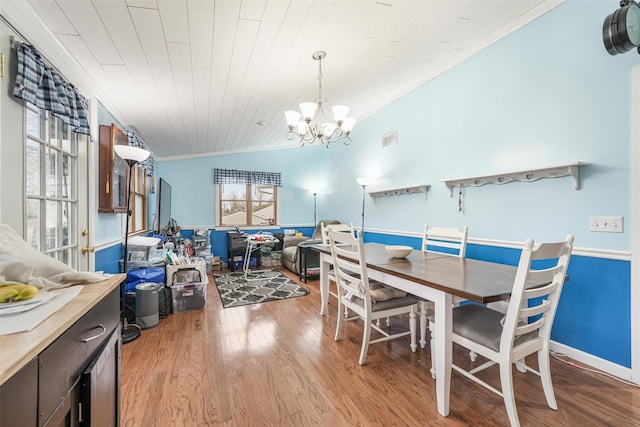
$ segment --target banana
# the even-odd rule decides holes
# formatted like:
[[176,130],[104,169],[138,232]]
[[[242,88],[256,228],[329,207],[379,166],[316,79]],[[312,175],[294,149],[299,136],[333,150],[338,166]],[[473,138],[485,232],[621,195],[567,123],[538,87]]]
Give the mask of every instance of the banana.
[[4,303],[8,302],[13,301],[13,298],[17,296],[19,293],[16,289],[7,289],[4,287],[0,287],[0,303]]
[[[28,284],[14,284],[10,285],[7,285],[0,287],[0,291],[4,291],[7,295],[3,300],[0,293],[0,302],[7,302],[27,300],[33,298],[38,294],[39,290],[36,286]],[[13,290],[16,293],[12,293]]]

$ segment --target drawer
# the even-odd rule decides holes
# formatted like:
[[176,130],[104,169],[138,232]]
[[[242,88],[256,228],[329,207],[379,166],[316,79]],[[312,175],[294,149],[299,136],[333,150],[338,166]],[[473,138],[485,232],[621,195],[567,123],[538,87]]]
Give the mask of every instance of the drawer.
[[119,326],[120,316],[119,287],[111,291],[107,296],[75,323],[61,336],[39,355],[39,382],[38,387],[39,409],[39,420],[38,425],[43,425],[54,411],[59,404],[64,401],[65,397],[94,355],[106,341],[114,330]]

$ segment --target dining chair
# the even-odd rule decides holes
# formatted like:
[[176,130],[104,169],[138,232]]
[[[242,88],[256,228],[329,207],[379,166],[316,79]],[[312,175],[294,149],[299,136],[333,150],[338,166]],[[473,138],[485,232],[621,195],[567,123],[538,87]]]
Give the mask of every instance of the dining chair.
[[[540,376],[548,406],[556,411],[557,405],[552,384],[550,369],[549,346],[550,334],[564,282],[571,254],[574,237],[569,234],[564,242],[542,243],[535,247],[532,239],[527,240],[519,261],[510,300],[506,314],[478,304],[466,304],[453,309],[452,341],[488,359],[487,362],[469,371],[453,364],[451,368],[503,397],[511,426],[520,426],[514,396],[512,372],[511,365],[527,356],[537,352],[538,370],[525,365],[526,370]],[[481,380],[475,374],[495,364],[499,364],[501,391]]]
[[[322,224],[321,232],[322,242],[323,246],[330,246],[329,229],[337,232],[348,233],[353,237],[356,236],[354,227],[353,226],[353,223],[348,224]],[[333,267],[328,271],[328,280],[336,282],[336,280]],[[330,290],[329,294],[337,298],[338,296],[336,289],[336,294]]]
[[[416,323],[417,301],[415,297],[395,288],[376,282],[376,286],[372,286],[368,278],[363,241],[361,236],[357,238],[350,234],[331,230],[329,234],[331,251],[334,267],[334,272],[338,286],[338,313],[335,340],[339,341],[343,323],[347,321],[362,319],[364,323],[362,345],[359,360],[359,365],[364,365],[369,344],[386,341],[409,335],[411,336],[411,349],[415,352],[417,347],[416,340]],[[403,314],[409,314],[409,331],[392,333],[383,329],[373,322],[379,319]],[[383,336],[371,341],[371,332],[373,328]],[[347,307],[354,315],[345,319],[345,311]]]
[[[422,251],[427,252],[436,252],[461,258],[465,258],[468,233],[468,227],[466,226],[461,230],[457,228],[449,227],[435,227],[429,228],[427,223],[424,228],[423,237],[421,247]],[[429,301],[419,298],[420,324],[420,344],[423,349],[426,344],[426,339],[427,321],[430,334],[430,348],[432,359],[431,375],[435,380],[435,364],[433,356],[435,351],[435,325],[433,316],[428,317],[428,307],[433,308],[433,304]],[[472,360],[475,360],[475,354],[471,354]],[[459,299],[454,302],[459,304]]]
[[355,230],[352,223],[348,224],[324,224],[324,222],[321,226],[321,230],[322,246],[330,246],[330,241],[328,232],[331,230],[340,232],[349,233],[355,237]]

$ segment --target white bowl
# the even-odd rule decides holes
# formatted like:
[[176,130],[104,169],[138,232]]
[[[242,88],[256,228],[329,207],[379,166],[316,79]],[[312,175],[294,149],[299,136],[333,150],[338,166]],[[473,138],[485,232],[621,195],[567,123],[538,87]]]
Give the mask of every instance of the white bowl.
[[413,248],[409,246],[394,245],[392,246],[385,246],[386,251],[390,254],[389,255],[395,258],[404,258],[410,254],[412,252]]

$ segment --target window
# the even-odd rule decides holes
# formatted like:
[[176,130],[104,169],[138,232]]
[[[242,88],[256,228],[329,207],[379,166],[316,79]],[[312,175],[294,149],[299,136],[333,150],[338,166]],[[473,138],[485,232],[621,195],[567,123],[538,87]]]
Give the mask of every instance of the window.
[[218,208],[217,225],[222,226],[251,226],[276,225],[278,216],[277,207],[277,188],[282,186],[281,174],[276,172],[248,171],[215,168],[213,172],[213,182],[217,185],[216,200]]
[[129,233],[142,231],[147,229],[147,198],[146,171],[137,165],[132,169],[132,178],[130,200],[130,209],[132,213],[131,220],[129,226]]
[[33,248],[75,268],[78,266],[77,252],[78,240],[76,234],[77,191],[76,178],[77,170],[78,134],[71,131],[71,127],[49,113],[29,103],[25,103],[26,126],[25,157],[26,230],[25,239]]
[[273,185],[259,184],[218,184],[219,204],[218,202],[219,210],[218,217],[220,226],[246,226],[275,225],[277,216],[277,186]]

